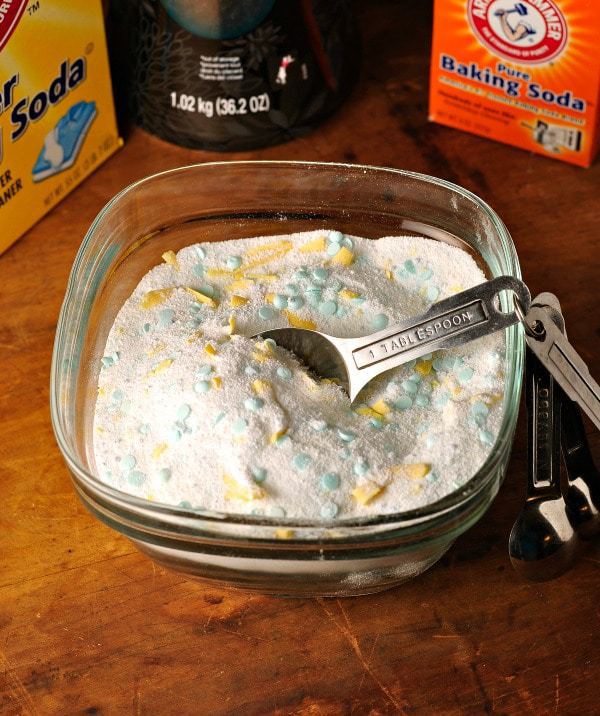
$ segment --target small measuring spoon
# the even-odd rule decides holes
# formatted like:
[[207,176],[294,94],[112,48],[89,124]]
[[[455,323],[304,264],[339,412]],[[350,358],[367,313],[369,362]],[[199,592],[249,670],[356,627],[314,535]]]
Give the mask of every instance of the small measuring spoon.
[[[570,522],[577,532],[578,536],[585,540],[593,538],[600,533],[600,474],[594,462],[589,446],[581,414],[576,404],[563,393],[561,404],[561,450],[568,476],[568,488],[565,496],[566,512]],[[552,321],[566,337],[565,325],[558,298],[552,293],[545,292],[536,296],[531,308],[544,307],[549,314]]]
[[560,486],[560,462],[561,412],[562,392],[540,360],[527,347],[526,362],[526,400],[528,419],[528,477],[525,503],[512,528],[509,540],[509,553],[512,565],[519,574],[529,580],[544,581],[558,576],[568,570],[572,563],[578,544],[577,535],[566,514],[566,506]]
[[293,352],[320,377],[336,378],[347,391],[352,402],[366,384],[384,372],[434,351],[461,345],[519,322],[521,315],[514,309],[503,312],[498,295],[504,291],[512,292],[519,308],[526,313],[530,304],[530,293],[523,281],[510,276],[501,276],[454,295],[435,304],[425,313],[368,336],[356,338],[339,338],[313,330],[293,328],[278,328],[265,331],[260,334],[263,338],[271,338],[280,346]]

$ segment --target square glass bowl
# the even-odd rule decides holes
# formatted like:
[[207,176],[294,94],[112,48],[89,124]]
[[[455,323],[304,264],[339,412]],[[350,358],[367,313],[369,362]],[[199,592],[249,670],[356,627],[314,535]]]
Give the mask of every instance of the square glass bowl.
[[507,330],[503,421],[495,443],[482,467],[463,487],[437,502],[408,512],[373,517],[315,522],[194,510],[147,501],[116,490],[98,479],[94,458],[92,428],[101,356],[116,313],[148,270],[161,262],[161,253],[202,241],[216,241],[330,228],[373,239],[393,235],[417,235],[455,244],[470,252],[488,276],[521,275],[512,238],[495,212],[477,196],[451,183],[421,174],[367,166],[306,162],[244,161],[200,164],[163,172],[134,183],[111,200],[94,221],[75,258],[57,328],[51,372],[51,415],[56,438],[72,477],[75,489],[85,506],[101,521],[128,537],[140,550],[165,567],[217,584],[282,595],[355,595],[386,589],[415,576],[436,562],[457,538],[482,516],[495,497],[505,473],[517,419],[524,349],[522,333],[516,325]]

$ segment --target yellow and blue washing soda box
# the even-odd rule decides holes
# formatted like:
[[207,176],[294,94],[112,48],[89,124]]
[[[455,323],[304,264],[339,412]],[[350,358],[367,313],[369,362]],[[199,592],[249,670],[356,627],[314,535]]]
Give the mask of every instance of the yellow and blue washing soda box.
[[0,0],[0,254],[80,183],[121,145],[116,123],[105,36],[102,4],[100,0]]

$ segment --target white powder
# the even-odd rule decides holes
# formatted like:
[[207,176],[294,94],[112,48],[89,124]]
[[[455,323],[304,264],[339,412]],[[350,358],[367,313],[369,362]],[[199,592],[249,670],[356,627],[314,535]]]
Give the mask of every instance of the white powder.
[[[342,337],[362,336],[427,310],[432,303],[486,280],[470,255],[456,247],[416,237],[389,237],[374,241],[318,230],[310,233],[200,244],[166,255],[166,262],[149,271],[119,312],[108,338],[100,374],[94,429],[94,448],[98,475],[108,483],[124,491],[158,502],[229,512],[312,519],[353,517],[402,511],[431,503],[464,485],[485,461],[498,432],[502,418],[504,335],[499,334],[395,368],[367,387],[352,406],[340,386],[312,379],[289,352],[246,338],[268,328],[281,327],[298,320],[312,321],[319,330]],[[208,305],[187,289],[213,296],[214,306]]]

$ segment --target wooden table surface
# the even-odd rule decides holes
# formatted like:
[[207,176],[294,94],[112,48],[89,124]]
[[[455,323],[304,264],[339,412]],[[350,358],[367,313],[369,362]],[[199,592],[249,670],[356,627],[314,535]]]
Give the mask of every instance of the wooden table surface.
[[[48,404],[49,367],[55,326],[71,264],[85,231],[106,200],[130,182],[158,170],[213,159],[215,155],[181,149],[134,130],[121,150],[0,259],[0,714],[10,714],[434,714],[599,714],[600,545],[590,545],[570,572],[552,583],[526,584],[513,573],[507,555],[507,537],[524,495],[525,450],[523,414],[507,478],[495,503],[480,523],[460,538],[441,562],[416,580],[383,594],[344,600],[284,600],[215,589],[157,568],[125,539],[93,519],[78,502],[52,434]],[[376,1],[362,11],[365,57],[359,87],[337,115],[307,138],[273,149],[230,156],[351,161],[404,168],[443,177],[476,192],[495,208],[512,232],[531,291],[551,290],[561,297],[570,336],[596,376],[600,375],[599,280],[600,165],[584,170],[426,122],[430,8],[426,1]],[[597,433],[590,436],[597,456],[600,443]]]

